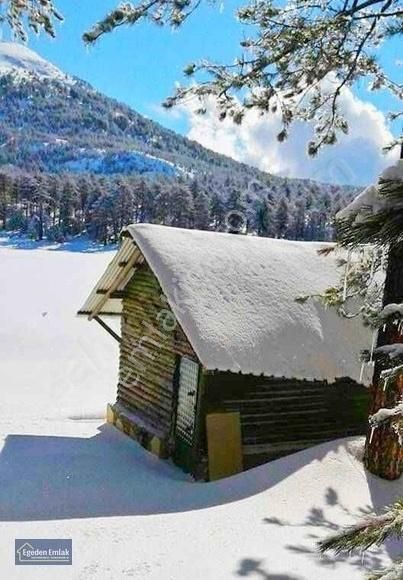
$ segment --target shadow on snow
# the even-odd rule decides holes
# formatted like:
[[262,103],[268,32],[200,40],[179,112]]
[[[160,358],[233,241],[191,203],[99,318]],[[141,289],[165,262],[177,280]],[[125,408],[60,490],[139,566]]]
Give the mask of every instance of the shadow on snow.
[[299,580],[302,578],[300,576],[296,576],[283,573],[271,573],[266,569],[264,561],[247,558],[240,561],[238,570],[236,572],[237,576],[245,577],[252,576],[260,578],[264,580]]
[[347,562],[351,565],[360,568],[370,570],[380,569],[385,563],[382,556],[385,552],[392,560],[401,557],[401,541],[389,540],[381,547],[374,546],[366,552],[357,551],[350,554],[336,554],[332,552],[320,554],[318,550],[318,542],[325,537],[338,533],[341,529],[340,525],[335,523],[332,518],[332,509],[336,508],[344,513],[346,517],[346,527],[375,513],[381,513],[385,507],[385,497],[391,494],[390,483],[380,479],[366,472],[366,476],[371,498],[371,505],[358,508],[354,513],[341,502],[336,491],[331,486],[324,491],[324,502],[327,508],[311,506],[304,520],[296,524],[277,518],[264,518],[263,523],[274,526],[299,527],[306,529],[306,543],[297,545],[287,545],[286,548],[292,553],[313,558],[322,566],[328,568],[334,568],[339,562]]
[[326,455],[340,444],[334,441],[276,461],[275,469],[269,469],[264,465],[224,480],[208,483],[196,483],[170,462],[161,460],[144,450],[136,443],[109,425],[102,425],[98,434],[90,438],[25,435],[8,435],[0,456],[0,521],[24,521],[170,513],[201,509],[224,504],[246,498],[269,489],[288,477],[305,465]]

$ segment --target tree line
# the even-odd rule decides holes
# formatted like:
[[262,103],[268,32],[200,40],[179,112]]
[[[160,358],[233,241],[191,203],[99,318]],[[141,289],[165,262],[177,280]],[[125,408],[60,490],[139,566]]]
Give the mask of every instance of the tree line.
[[47,239],[51,241],[62,242],[74,236],[85,234],[92,240],[106,244],[117,240],[121,229],[130,223],[149,222],[179,227],[221,231],[236,231],[270,237],[300,240],[330,240],[334,238],[333,215],[346,201],[339,195],[332,197],[328,192],[318,197],[304,191],[300,196],[292,196],[286,191],[277,197],[260,185],[253,184],[243,192],[228,180],[221,191],[212,191],[196,179],[158,179],[148,180],[138,176],[101,176],[90,174],[29,174],[13,175],[3,171],[0,175],[0,228],[26,235],[35,240]]

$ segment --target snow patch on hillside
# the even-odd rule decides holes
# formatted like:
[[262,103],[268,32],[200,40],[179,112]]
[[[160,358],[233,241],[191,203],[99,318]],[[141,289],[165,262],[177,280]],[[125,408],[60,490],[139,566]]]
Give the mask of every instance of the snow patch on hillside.
[[6,42],[0,42],[0,75],[10,74],[14,74],[18,80],[28,78],[33,75],[40,78],[47,78],[72,83],[73,79],[61,71],[55,66],[44,59],[27,47],[18,43]]
[[173,163],[164,159],[136,150],[107,153],[103,150],[97,150],[87,151],[83,149],[79,152],[83,154],[79,159],[68,161],[63,165],[65,170],[79,173],[84,172],[90,172],[100,174],[132,173],[145,174],[161,174],[172,177],[174,177],[181,171]]

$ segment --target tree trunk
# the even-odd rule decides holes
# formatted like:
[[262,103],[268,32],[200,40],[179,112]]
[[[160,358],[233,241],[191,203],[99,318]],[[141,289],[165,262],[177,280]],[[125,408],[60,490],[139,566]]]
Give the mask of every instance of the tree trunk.
[[43,203],[41,199],[39,202],[39,223],[38,234],[38,238],[41,242],[43,239],[44,234],[43,211]]
[[[371,443],[371,428],[368,430],[365,447],[364,464],[370,472],[385,479],[391,480],[399,478],[403,470],[403,449],[399,444],[397,437],[388,424],[374,430]],[[383,391],[383,383],[380,379],[380,372],[391,364],[376,362],[373,383],[371,387],[372,400],[370,414],[374,413],[381,408],[392,408],[403,396],[403,375],[388,384],[387,388]],[[403,243],[389,251],[383,303],[384,305],[403,302]],[[396,326],[388,323],[384,329],[379,330],[378,346],[403,342],[403,338],[397,330]]]

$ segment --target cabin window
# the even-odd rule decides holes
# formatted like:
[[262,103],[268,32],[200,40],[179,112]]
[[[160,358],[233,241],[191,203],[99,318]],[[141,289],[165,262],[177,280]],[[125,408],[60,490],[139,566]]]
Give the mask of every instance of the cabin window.
[[176,434],[182,439],[191,445],[193,442],[193,438],[195,429],[197,397],[199,373],[199,364],[186,357],[182,357],[180,361],[179,374],[178,402],[177,409]]

